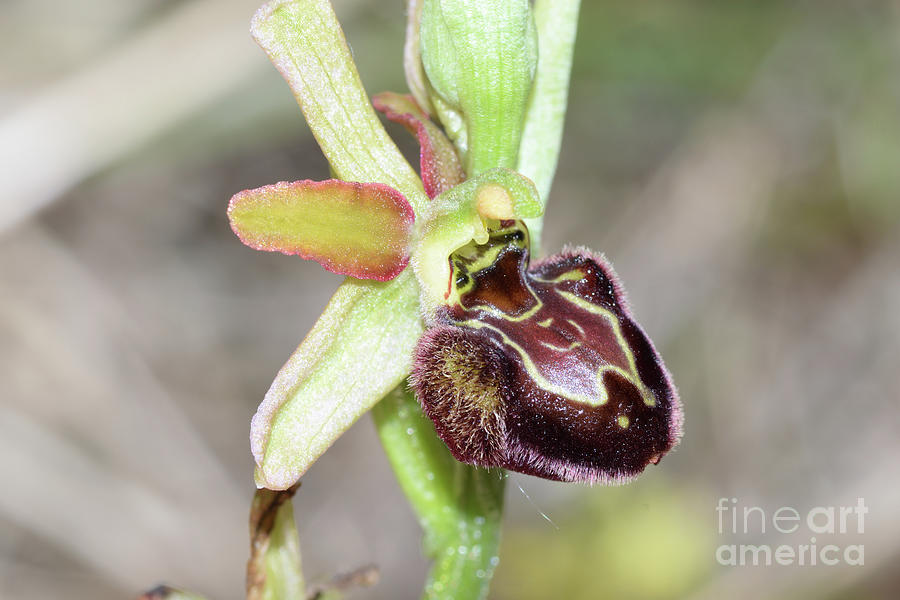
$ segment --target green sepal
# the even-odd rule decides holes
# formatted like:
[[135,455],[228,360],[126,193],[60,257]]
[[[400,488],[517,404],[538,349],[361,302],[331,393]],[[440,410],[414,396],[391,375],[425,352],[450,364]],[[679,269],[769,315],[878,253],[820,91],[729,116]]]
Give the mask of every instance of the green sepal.
[[[538,34],[539,55],[532,93],[528,102],[518,160],[517,170],[533,180],[542,200],[546,206],[557,164],[562,137],[566,110],[573,51],[576,34],[580,0],[535,0],[533,12]],[[531,235],[532,255],[537,255],[543,226],[542,217],[525,220]]]
[[418,302],[418,286],[411,270],[407,269],[392,281],[383,283],[348,279],[340,286],[316,324],[278,374],[253,418],[251,425],[251,449],[256,462],[256,482],[259,487],[284,490],[294,484],[343,432],[409,374],[414,346],[423,331]]
[[448,258],[454,251],[474,240],[478,243],[485,243],[488,238],[488,223],[501,220],[519,220],[541,216],[543,209],[541,200],[533,183],[527,178],[509,169],[500,168],[487,171],[476,177],[468,180],[433,199],[422,229],[419,243],[414,251],[412,259],[415,272],[422,288],[422,303],[425,314],[430,314],[435,304],[442,302],[448,297],[450,270]]
[[458,462],[436,435],[433,424],[423,415],[417,400],[401,385],[374,407],[372,415],[383,446],[403,490],[415,511],[424,532],[424,547],[426,555],[434,561],[428,577],[423,598],[430,600],[450,598],[473,600],[486,598],[497,561],[506,474],[501,469],[481,469]]
[[431,100],[449,135],[463,156],[467,175],[471,177],[489,169],[499,167],[515,168],[524,121],[524,116],[537,62],[537,35],[528,0],[424,0],[420,36],[422,59],[432,91]]
[[288,82],[314,135],[337,177],[346,181],[382,183],[400,191],[419,214],[427,202],[420,180],[383,128],[369,101],[360,79],[342,31],[329,2],[325,0],[274,0],[260,8],[253,18],[251,31],[253,36]]

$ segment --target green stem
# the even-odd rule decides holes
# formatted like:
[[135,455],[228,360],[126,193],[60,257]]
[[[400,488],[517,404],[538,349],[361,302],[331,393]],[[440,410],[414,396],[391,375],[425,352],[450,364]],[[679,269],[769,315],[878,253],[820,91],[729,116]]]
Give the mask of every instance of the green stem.
[[426,554],[435,561],[429,574],[423,597],[428,600],[452,599],[457,600],[473,600],[486,598],[493,573],[497,564],[505,480],[505,473],[498,469],[479,469],[456,461],[435,433],[433,425],[423,414],[416,399],[401,385],[374,407],[373,416],[379,436],[402,488],[416,513],[425,535],[424,544]]

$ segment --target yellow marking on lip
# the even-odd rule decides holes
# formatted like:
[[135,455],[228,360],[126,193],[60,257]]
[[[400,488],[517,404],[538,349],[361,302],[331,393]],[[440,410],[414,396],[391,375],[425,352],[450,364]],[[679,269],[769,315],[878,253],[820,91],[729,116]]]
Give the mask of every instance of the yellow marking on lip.
[[581,281],[584,277],[584,273],[578,269],[573,269],[557,276],[551,279],[546,279],[534,277],[534,280],[543,283],[557,283],[565,281]]
[[[474,247],[470,245],[462,247],[452,254],[450,258],[450,288],[445,301],[448,305],[462,305],[462,298],[475,287],[475,278],[477,274],[495,265],[500,255],[508,246],[499,243],[493,244],[486,248],[480,248],[491,240],[484,240],[485,243],[476,243]],[[456,286],[455,281],[459,269],[465,269],[468,280],[463,286]],[[454,257],[469,262],[458,267],[454,262]],[[502,234],[515,228],[510,228],[505,230],[492,231],[492,235]],[[495,315],[502,318],[509,318],[503,312]],[[476,305],[470,308],[480,308],[485,305]],[[526,286],[533,295],[531,288]]]
[[[543,308],[543,302],[526,282],[525,288],[534,300],[534,306],[518,316],[513,316],[497,309],[491,305],[483,304],[474,304],[467,308],[467,311],[476,309],[481,310],[495,318],[513,322],[519,322],[524,321],[532,317]],[[465,294],[459,294],[459,299],[458,303],[462,305],[462,296]],[[470,274],[470,279],[474,282],[474,275],[477,271]]]
[[[614,372],[633,385],[639,392],[645,405],[652,407],[657,404],[653,393],[643,384],[638,373],[634,355],[622,332],[618,316],[613,312],[601,306],[596,305],[570,292],[553,288],[564,300],[577,308],[606,319],[627,361],[627,368],[609,364],[598,367],[595,386],[597,393],[596,398],[586,394],[571,394],[562,387],[552,383],[543,376],[525,349],[512,340],[506,333],[497,327],[476,319],[458,322],[459,326],[467,326],[473,329],[488,328],[499,335],[503,344],[509,347],[519,355],[527,373],[537,386],[546,391],[589,406],[598,406],[607,403],[609,393],[602,379],[606,372]],[[472,261],[467,267],[469,282],[458,288],[453,285],[451,302],[462,306],[462,297],[471,290],[477,273],[494,265],[506,245],[496,244],[473,256],[471,246],[458,252],[458,256]],[[543,302],[526,279],[525,287],[535,302],[534,306],[521,315],[513,316],[503,312],[490,305],[480,304],[462,308],[466,311],[480,310],[495,318],[511,322],[520,322],[530,319],[544,307]],[[551,284],[566,281],[581,281],[585,274],[579,269],[572,269],[550,280],[531,277],[531,280]],[[568,347],[560,347],[540,340],[543,346],[558,352],[570,351],[582,345],[579,341],[572,342]],[[585,329],[573,319],[565,319],[583,338],[587,337]],[[542,327],[550,327],[555,320],[551,317],[536,324]]]
[[[644,402],[648,406],[656,406],[656,401],[651,391],[643,384],[638,374],[633,352],[625,339],[617,316],[607,309],[589,302],[569,292],[556,289],[557,293],[570,303],[581,309],[603,317],[607,319],[616,337],[618,344],[626,356],[630,373],[627,379],[638,388]],[[603,369],[601,369],[597,377],[602,377]]]
[[577,329],[582,337],[585,337],[585,332],[583,328],[575,321],[571,319],[567,319],[567,322]]
[[482,304],[475,304],[465,310],[472,310],[477,309],[482,311],[495,318],[513,322],[519,322],[524,321],[530,318],[542,308],[543,304],[530,288],[526,287],[534,298],[536,302],[535,306],[518,316],[513,316],[503,312],[490,305]]
[[[573,395],[563,388],[548,381],[539,371],[525,349],[512,340],[501,330],[496,327],[477,320],[470,320],[459,323],[460,325],[478,329],[484,328],[492,330],[501,336],[503,343],[513,349],[521,358],[527,372],[536,385],[544,390],[570,400],[591,406],[597,406],[605,404],[608,400],[608,393],[602,384],[598,386],[598,398],[596,399],[584,394],[577,394]],[[612,368],[620,370],[617,366]]]
[[[597,387],[598,395],[596,399],[584,394],[573,394],[548,380],[541,374],[525,349],[512,340],[501,330],[496,327],[477,320],[468,320],[457,323],[461,326],[465,326],[475,329],[487,328],[500,335],[504,344],[513,349],[521,358],[525,367],[526,371],[537,386],[546,391],[572,401],[591,406],[602,406],[608,402],[608,391],[602,381],[602,375],[608,371],[618,374],[641,390],[642,386],[634,381],[632,374],[615,365],[603,365],[598,370],[598,383]],[[644,397],[645,404],[648,401]]]
[[628,416],[623,414],[617,417],[617,423],[621,428],[626,429],[630,426],[630,420]]
[[569,346],[565,347],[560,347],[544,341],[540,341],[539,343],[544,346],[552,350],[563,352],[570,351],[582,345],[581,342],[576,341],[572,342]]

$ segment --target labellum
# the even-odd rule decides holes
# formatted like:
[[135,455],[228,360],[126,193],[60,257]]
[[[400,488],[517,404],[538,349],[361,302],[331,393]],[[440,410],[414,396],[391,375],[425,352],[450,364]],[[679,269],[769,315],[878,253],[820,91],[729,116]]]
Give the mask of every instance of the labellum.
[[681,434],[682,413],[678,396],[662,360],[638,324],[632,319],[622,289],[607,261],[584,250],[567,251],[530,266],[528,232],[521,220],[490,221],[488,242],[467,244],[449,256],[451,275],[444,302],[431,315],[430,326],[416,348],[412,380],[418,398],[441,438],[458,460],[478,466],[498,467],[555,480],[619,484],[635,477],[650,463],[655,463],[676,444]]

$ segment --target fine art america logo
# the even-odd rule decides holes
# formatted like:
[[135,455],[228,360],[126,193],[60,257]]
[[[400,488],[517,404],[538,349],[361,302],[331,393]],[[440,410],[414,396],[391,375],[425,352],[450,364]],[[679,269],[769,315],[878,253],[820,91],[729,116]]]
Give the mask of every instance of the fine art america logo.
[[741,505],[736,498],[719,498],[716,508],[719,535],[738,543],[724,543],[716,548],[716,561],[723,566],[832,566],[840,564],[854,566],[864,566],[864,545],[860,543],[840,543],[855,540],[849,539],[865,532],[865,519],[868,509],[863,498],[858,498],[855,506],[815,506],[804,512],[788,506],[767,510],[759,506]]

